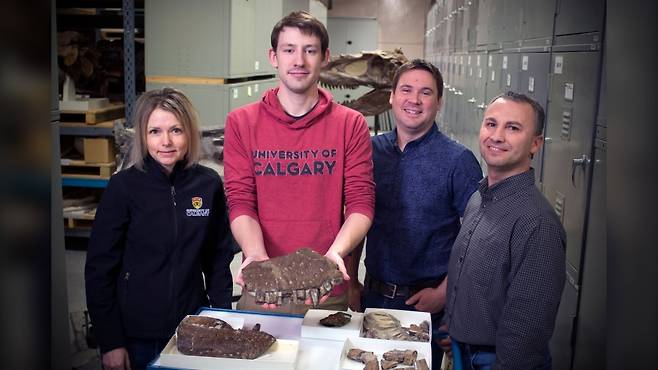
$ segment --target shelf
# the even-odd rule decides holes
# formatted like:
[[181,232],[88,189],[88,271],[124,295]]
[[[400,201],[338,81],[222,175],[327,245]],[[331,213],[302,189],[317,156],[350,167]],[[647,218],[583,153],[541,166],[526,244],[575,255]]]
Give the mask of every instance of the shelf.
[[65,174],[62,178],[62,186],[90,187],[93,188],[105,188],[109,180],[107,179],[95,179],[77,178],[65,177]]
[[77,136],[95,136],[93,137],[102,136],[113,137],[113,121],[109,121],[101,124],[92,125],[88,125],[83,123],[62,122],[60,126],[60,135]]

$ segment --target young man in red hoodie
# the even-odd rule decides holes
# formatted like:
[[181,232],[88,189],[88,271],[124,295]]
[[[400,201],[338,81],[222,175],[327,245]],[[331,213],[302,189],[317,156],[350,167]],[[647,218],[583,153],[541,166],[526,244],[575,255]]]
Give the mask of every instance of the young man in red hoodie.
[[[330,94],[317,86],[322,66],[329,61],[328,34],[323,24],[306,12],[292,12],[276,24],[271,35],[270,62],[277,70],[280,81],[277,88],[266,91],[261,100],[232,111],[226,119],[224,157],[226,189],[232,233],[243,250],[244,260],[236,280],[242,284],[241,270],[249,263],[287,254],[307,246],[337,263],[345,281],[349,280],[343,260],[364,237],[370,227],[374,212],[374,190],[371,141],[367,124],[360,113],[333,102]],[[321,301],[321,308],[347,310],[346,283],[333,289],[330,297]],[[289,304],[284,306],[264,305],[269,309],[279,312],[304,313],[309,306]],[[238,309],[261,309],[248,294],[243,294]]]

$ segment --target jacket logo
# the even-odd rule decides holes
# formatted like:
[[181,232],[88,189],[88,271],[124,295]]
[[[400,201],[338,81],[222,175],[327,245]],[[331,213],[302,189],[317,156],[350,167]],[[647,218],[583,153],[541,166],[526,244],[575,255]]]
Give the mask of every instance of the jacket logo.
[[200,197],[192,197],[192,206],[196,209],[198,209],[202,207],[203,203],[203,199]]
[[206,208],[201,208],[203,205],[203,201],[202,197],[198,197],[193,197],[192,196],[191,201],[193,208],[191,209],[186,209],[186,216],[191,217],[208,217],[210,209]]

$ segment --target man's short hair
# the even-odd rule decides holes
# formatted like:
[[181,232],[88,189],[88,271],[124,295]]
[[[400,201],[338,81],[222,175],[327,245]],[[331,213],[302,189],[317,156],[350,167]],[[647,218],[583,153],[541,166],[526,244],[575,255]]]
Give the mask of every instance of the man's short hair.
[[543,107],[536,101],[530,97],[524,94],[511,91],[508,91],[495,97],[491,100],[490,104],[497,100],[501,98],[506,100],[510,100],[519,103],[525,103],[531,106],[535,114],[536,131],[536,135],[540,136],[543,134],[545,117],[545,113]]
[[271,33],[271,46],[276,53],[280,33],[284,27],[289,27],[298,28],[304,35],[312,35],[318,37],[320,40],[322,55],[324,57],[328,48],[329,42],[329,38],[327,30],[324,24],[307,12],[303,11],[294,11],[283,18],[275,25]]
[[437,89],[438,98],[441,98],[443,93],[443,79],[441,74],[437,67],[423,59],[414,59],[399,67],[396,72],[394,76],[392,87],[394,93],[401,75],[408,71],[415,70],[423,70],[429,72],[433,77],[436,83]]

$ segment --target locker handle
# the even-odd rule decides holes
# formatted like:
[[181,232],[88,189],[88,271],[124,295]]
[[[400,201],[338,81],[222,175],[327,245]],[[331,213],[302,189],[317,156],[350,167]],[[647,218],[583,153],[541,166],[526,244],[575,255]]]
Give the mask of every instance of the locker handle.
[[461,95],[459,96],[463,95],[463,92],[458,90],[458,91],[455,92],[456,95]]
[[486,107],[486,105],[484,104],[480,104],[476,106],[478,107],[477,108],[484,110]]
[[573,158],[572,160],[571,175],[571,181],[573,186],[576,187],[575,180],[575,172],[578,167],[582,167],[584,171],[585,170],[590,161],[588,157],[584,154],[583,154],[581,158]]
[[474,104],[476,101],[476,99],[475,98],[471,98],[471,99],[466,100],[470,103]]

